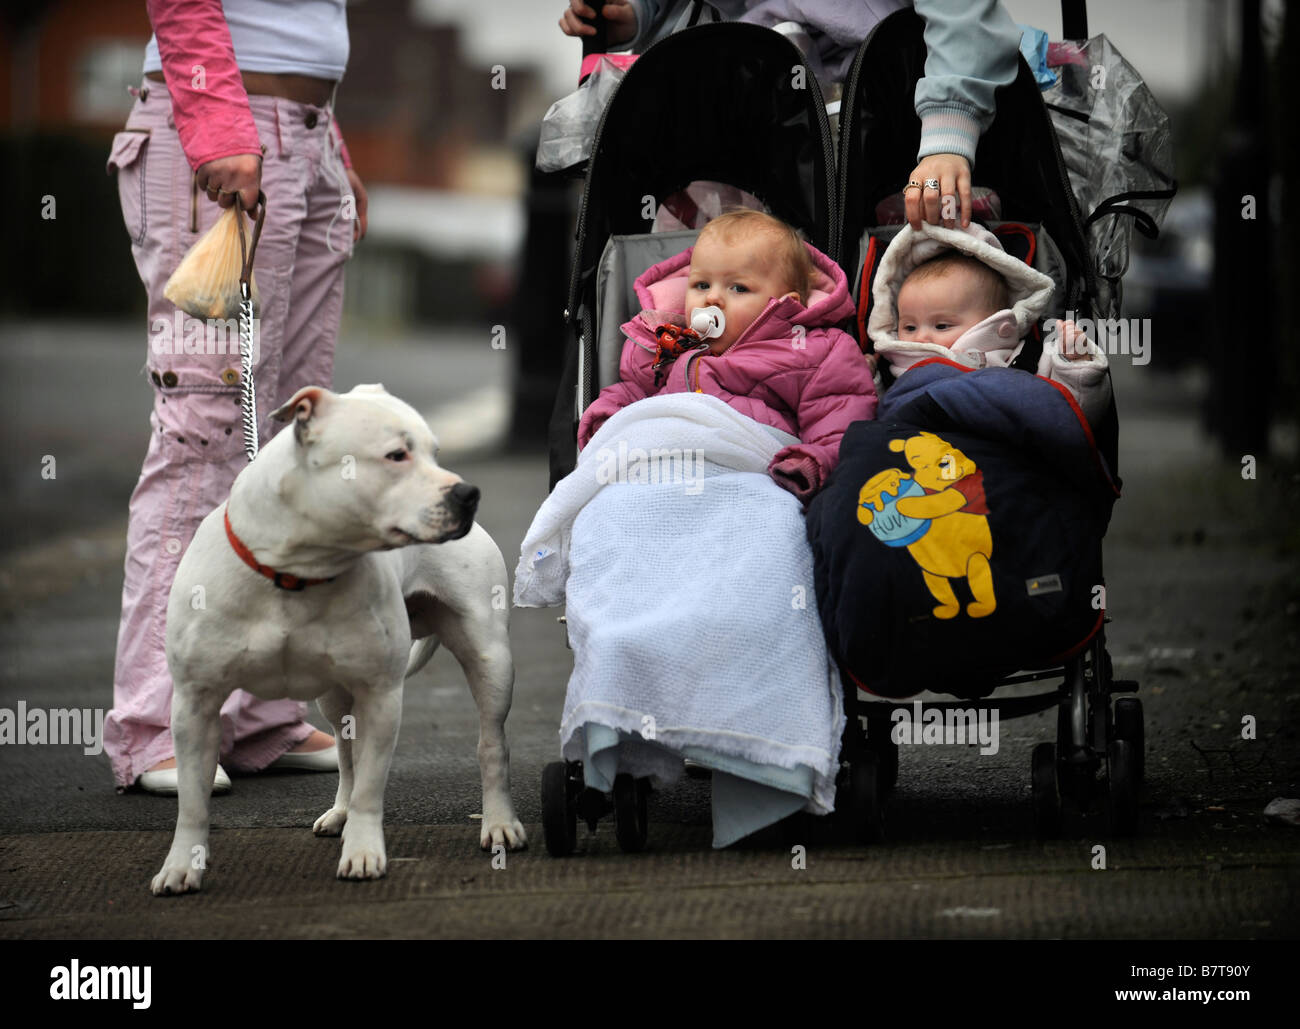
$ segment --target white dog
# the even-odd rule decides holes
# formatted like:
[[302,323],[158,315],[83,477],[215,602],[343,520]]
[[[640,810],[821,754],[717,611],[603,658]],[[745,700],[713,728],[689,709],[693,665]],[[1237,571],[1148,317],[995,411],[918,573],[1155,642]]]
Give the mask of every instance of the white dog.
[[525,847],[526,836],[511,804],[505,722],[512,696],[513,666],[508,637],[507,573],[500,551],[474,518],[480,491],[437,465],[435,437],[415,410],[376,385],[361,385],[343,396],[318,387],[305,387],[272,416],[294,424],[277,434],[235,479],[229,500],[205,517],[178,568],[168,603],[166,653],[174,685],[172,724],[178,770],[179,809],[174,841],[151,890],[158,895],[199,890],[208,855],[209,799],[218,757],[221,705],[236,686],[264,699],[314,699],[335,729],[340,769],[335,804],[314,823],[316,835],[343,835],[339,878],[364,879],[384,876],[383,797],[400,721],[403,683],[444,641],[466,674],[481,719],[478,754],[483,790],[481,846]]

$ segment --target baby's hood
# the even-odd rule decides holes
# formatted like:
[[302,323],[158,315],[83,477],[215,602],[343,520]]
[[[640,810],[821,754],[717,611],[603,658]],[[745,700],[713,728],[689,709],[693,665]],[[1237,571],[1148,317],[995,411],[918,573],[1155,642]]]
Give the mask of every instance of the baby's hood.
[[872,294],[872,306],[867,325],[868,335],[877,348],[884,344],[896,343],[897,299],[902,283],[917,266],[947,250],[956,250],[979,260],[1000,274],[1008,284],[1019,341],[1048,308],[1055,288],[1053,280],[1005,251],[996,237],[987,229],[974,223],[965,229],[942,227],[923,222],[919,231],[906,224],[885,251],[875,278]]
[[[774,315],[778,320],[772,327],[773,331],[782,333],[784,325],[802,324],[809,328],[832,326],[852,316],[855,310],[845,274],[838,265],[815,247],[805,242],[813,263],[813,272],[806,306],[795,299],[780,300]],[[643,313],[632,320],[651,333],[657,325],[666,323],[685,324],[685,299],[688,283],[692,247],[651,267],[635,280],[634,287]]]

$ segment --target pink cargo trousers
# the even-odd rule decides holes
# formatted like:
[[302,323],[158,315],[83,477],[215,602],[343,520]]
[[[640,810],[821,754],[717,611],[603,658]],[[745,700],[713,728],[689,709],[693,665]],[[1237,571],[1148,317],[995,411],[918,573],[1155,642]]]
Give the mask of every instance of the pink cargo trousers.
[[[142,470],[130,500],[124,584],[114,676],[114,704],[105,722],[104,741],[119,790],[131,786],[142,771],[175,754],[169,726],[172,685],[165,658],[165,625],[169,591],[180,560],[203,517],[222,502],[247,459],[242,446],[239,333],[184,316],[163,295],[164,286],[186,253],[222,211],[194,186],[194,176],[181,147],[165,84],[145,79],[123,131],[115,137],[107,169],[117,175],[121,205],[137,268],[148,294],[148,340],[145,370],[154,393],[149,443]],[[351,190],[331,136],[331,111],[275,97],[248,97],[263,149],[262,189],[267,199],[267,215],[253,270],[261,301],[255,371],[261,441],[265,442],[279,427],[267,415],[305,385],[331,385],[334,350],[342,308],[344,264],[352,248]],[[236,689],[221,708],[220,760],[228,769],[258,771],[311,735],[303,702],[263,701]]]

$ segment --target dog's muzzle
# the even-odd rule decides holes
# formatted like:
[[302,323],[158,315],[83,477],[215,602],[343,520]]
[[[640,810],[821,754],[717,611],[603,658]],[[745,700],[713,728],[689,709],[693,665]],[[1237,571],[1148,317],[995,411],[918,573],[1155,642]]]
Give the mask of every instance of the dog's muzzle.
[[472,528],[481,494],[477,487],[465,482],[459,482],[447,494],[447,506],[454,516],[461,520],[461,527],[444,538],[448,541],[463,538]]

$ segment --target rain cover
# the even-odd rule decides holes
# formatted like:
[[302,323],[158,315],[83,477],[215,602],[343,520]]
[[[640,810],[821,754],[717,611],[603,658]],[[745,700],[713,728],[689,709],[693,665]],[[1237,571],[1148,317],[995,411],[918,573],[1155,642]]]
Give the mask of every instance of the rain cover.
[[543,118],[536,160],[537,170],[544,172],[555,172],[578,166],[589,159],[594,136],[606,103],[623,77],[630,62],[624,54],[617,59],[605,54],[599,60],[595,69],[582,82],[577,90],[552,104]]
[[1104,35],[1095,36],[1081,44],[1069,41],[1050,45],[1047,64],[1059,73],[1057,84],[1043,91],[1043,99],[1051,115],[1073,191],[1079,203],[1099,281],[1098,317],[1119,317],[1121,278],[1127,269],[1133,226],[1154,239],[1176,189],[1168,118],[1137,72]]

